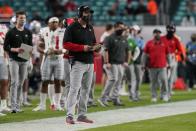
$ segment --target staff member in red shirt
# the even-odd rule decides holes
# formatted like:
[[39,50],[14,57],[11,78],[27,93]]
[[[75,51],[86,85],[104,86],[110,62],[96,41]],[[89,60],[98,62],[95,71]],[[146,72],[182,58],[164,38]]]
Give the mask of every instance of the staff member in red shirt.
[[[157,102],[157,94],[156,90],[159,85],[160,83],[162,87],[161,88],[161,98],[165,101],[167,102],[169,100],[168,97],[168,88],[167,69],[167,61],[169,64],[169,52],[168,47],[163,41],[160,37],[161,31],[157,29],[156,28],[153,32],[154,38],[146,43],[144,50],[144,53],[142,57],[143,64],[147,66],[149,69],[150,78],[151,82],[152,102]],[[144,61],[148,61],[148,63],[146,62]]]
[[171,58],[171,63],[169,71],[169,75],[167,76],[169,76],[168,81],[169,87],[168,89],[170,97],[172,94],[172,90],[173,84],[177,76],[177,62],[175,58],[175,54],[179,54],[181,56],[182,60],[184,59],[180,43],[178,39],[175,35],[176,29],[175,25],[170,24],[172,25],[166,25],[167,34],[160,39],[164,39],[163,40],[166,45],[168,45]]

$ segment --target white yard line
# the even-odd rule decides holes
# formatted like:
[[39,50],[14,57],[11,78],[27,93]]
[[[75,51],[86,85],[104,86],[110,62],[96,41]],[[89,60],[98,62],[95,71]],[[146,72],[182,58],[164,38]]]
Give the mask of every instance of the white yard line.
[[159,104],[147,106],[130,108],[125,109],[121,109],[106,111],[97,112],[93,113],[89,113],[88,116],[90,119],[94,120],[94,123],[92,124],[78,123],[74,125],[69,125],[65,124],[65,117],[48,118],[48,119],[35,120],[23,122],[0,124],[0,131],[72,131],[86,129],[99,127],[112,125],[124,123],[150,119],[162,117],[166,116],[170,116],[179,114],[183,114],[192,112],[196,112],[196,100],[189,100],[191,101],[173,102],[174,103]]

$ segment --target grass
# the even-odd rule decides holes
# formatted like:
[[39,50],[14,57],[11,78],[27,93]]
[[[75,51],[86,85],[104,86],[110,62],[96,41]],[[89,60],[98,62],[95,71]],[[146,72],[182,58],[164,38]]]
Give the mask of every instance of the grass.
[[154,119],[148,120],[144,120],[137,122],[133,122],[121,124],[116,125],[112,126],[109,126],[98,128],[84,130],[87,131],[124,131],[195,131],[196,129],[196,112],[192,113],[190,113],[186,114],[173,116],[165,117]]
[[[56,111],[54,112],[49,110],[49,109],[44,112],[32,112],[32,109],[36,107],[39,102],[39,97],[34,98],[32,101],[33,106],[31,107],[24,107],[24,112],[22,113],[10,114],[6,115],[8,116],[0,117],[0,124],[2,123],[17,122],[31,120],[47,118],[54,117],[65,116],[65,112],[60,112]],[[116,107],[111,104],[113,103],[110,103],[110,106],[106,108],[102,107],[99,105],[96,107],[92,107],[88,109],[88,112],[95,112],[99,111],[112,110],[122,108],[127,108],[141,106],[149,105],[154,104],[150,102],[151,98],[150,92],[149,88],[149,85],[145,84],[143,84],[141,90],[141,101],[137,102],[130,102],[128,98],[128,96],[122,96],[121,98],[123,102],[126,106],[122,107]],[[172,102],[179,101],[187,100],[196,99],[196,90],[191,91],[193,92],[181,91],[175,91],[175,94],[172,98]],[[102,89],[100,85],[98,85],[96,86],[95,95],[95,99],[96,99],[100,96]],[[159,101],[156,103],[163,103],[165,102]],[[49,105],[49,103],[47,100],[47,105]]]

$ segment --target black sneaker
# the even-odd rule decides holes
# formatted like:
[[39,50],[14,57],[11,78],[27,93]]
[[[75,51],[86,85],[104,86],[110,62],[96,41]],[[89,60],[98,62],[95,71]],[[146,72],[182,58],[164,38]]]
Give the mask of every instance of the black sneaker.
[[13,114],[18,112],[16,110],[12,110],[11,113],[13,113]]
[[66,123],[69,124],[75,124],[75,120],[74,122],[73,117],[69,116],[67,116],[66,119]]

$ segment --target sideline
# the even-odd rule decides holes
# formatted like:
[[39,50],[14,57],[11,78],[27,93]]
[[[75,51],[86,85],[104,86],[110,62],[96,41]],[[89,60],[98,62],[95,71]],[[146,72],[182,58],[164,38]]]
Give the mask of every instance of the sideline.
[[94,124],[79,123],[72,125],[65,124],[65,117],[48,118],[46,119],[34,120],[22,122],[16,122],[12,123],[0,124],[0,131],[71,131],[82,130],[92,128],[100,127],[124,123],[150,119],[181,114],[196,112],[196,100],[191,100],[187,101],[174,102],[163,104],[158,104],[139,107],[130,108],[113,110],[90,113],[86,115],[91,119],[94,120]]

